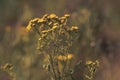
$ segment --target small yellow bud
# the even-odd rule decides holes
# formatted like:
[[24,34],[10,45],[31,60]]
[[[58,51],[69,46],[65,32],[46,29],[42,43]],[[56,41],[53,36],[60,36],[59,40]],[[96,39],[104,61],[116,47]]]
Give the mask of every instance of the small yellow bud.
[[86,61],[86,65],[87,63],[88,65],[94,63],[91,61]]
[[38,23],[42,23],[46,21],[45,20],[41,18],[42,19],[39,19]]
[[71,28],[77,30],[79,28],[76,26],[74,26]]
[[49,31],[47,30],[43,30],[42,33],[47,33]]
[[59,26],[53,26],[52,29],[55,29]]
[[46,14],[41,18],[46,19],[48,16],[48,14]]
[[28,26],[26,28],[29,32],[31,29],[31,27],[29,23]]
[[38,18],[34,18],[36,19],[31,20],[31,22],[36,22],[40,19]]
[[69,18],[71,16],[68,14],[63,15],[67,18]]
[[73,54],[68,54],[68,59],[72,59],[73,58]]
[[13,65],[8,63],[4,64],[6,65],[1,66],[1,69],[6,70],[12,70],[13,69]]
[[78,30],[78,27],[76,26],[72,26],[71,30]]
[[50,14],[49,18],[59,18],[54,14]]
[[100,65],[100,64],[98,60],[95,61],[95,62],[98,68]]
[[65,60],[66,62],[67,59],[70,60],[73,58],[73,54],[68,54],[67,56],[63,56],[61,55],[57,57],[57,59],[62,61]]

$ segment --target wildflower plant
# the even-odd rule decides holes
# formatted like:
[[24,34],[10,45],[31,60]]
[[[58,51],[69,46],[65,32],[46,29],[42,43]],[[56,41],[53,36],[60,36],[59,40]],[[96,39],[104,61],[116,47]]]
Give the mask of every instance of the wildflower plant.
[[12,80],[16,80],[16,74],[13,70],[13,68],[14,68],[12,64],[8,63],[7,63],[3,65],[2,64],[1,69],[6,72],[8,72],[6,73],[10,76]]
[[[65,16],[59,17],[57,15],[53,14],[47,15],[49,14],[45,14],[42,18],[36,18],[30,21],[27,27],[28,32],[29,31],[33,31],[37,33],[38,35],[38,45],[37,49],[39,50],[41,54],[43,54],[47,57],[47,61],[46,64],[43,65],[43,68],[50,74],[51,78],[51,80],[76,80],[73,77],[74,70],[73,70],[71,66],[71,62],[74,56],[71,54],[70,49],[75,40],[77,39],[80,32],[79,28],[76,26],[71,26],[67,25],[68,18],[71,16],[68,14],[63,15]],[[90,76],[86,74],[85,73],[85,77],[91,79],[91,75],[92,77],[94,73],[93,69],[97,69],[94,65],[90,66],[88,65],[95,64],[96,66],[96,63],[92,62],[91,64],[87,63],[84,65],[87,65],[88,71],[90,71]]]
[[70,15],[68,14],[63,15],[65,16],[59,17],[57,15],[53,14],[47,15],[49,14],[45,14],[42,18],[36,18],[30,21],[27,27],[28,30],[31,30],[36,32],[39,36],[38,42],[38,46],[37,48],[40,52],[41,53],[47,56],[48,62],[45,66],[44,64],[43,67],[49,72],[52,77],[53,80],[66,80],[66,78],[69,78],[71,74],[71,70],[70,66],[71,64],[70,59],[73,57],[72,54],[68,54],[70,53],[70,47],[71,47],[73,42],[77,37],[77,33],[79,30],[77,26],[71,26],[71,27],[67,25],[67,22]]
[[89,80],[94,80],[94,77],[95,73],[97,70],[99,66],[99,61],[98,60],[94,61],[88,61],[90,60],[86,61],[87,73],[85,74],[85,78],[87,78]]

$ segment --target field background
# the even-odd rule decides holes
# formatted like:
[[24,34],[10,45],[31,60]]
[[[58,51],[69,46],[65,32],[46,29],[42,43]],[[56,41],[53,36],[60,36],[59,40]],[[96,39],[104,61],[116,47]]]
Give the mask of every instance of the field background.
[[[55,13],[56,15],[61,16],[67,13],[71,15],[71,16],[68,23],[70,25],[74,25],[78,26],[81,30],[80,34],[80,38],[75,42],[71,50],[75,58],[74,58],[73,62],[77,63],[80,60],[94,60],[99,59],[100,63],[100,66],[95,76],[95,80],[119,80],[120,78],[120,25],[120,0],[0,0],[0,66],[6,63],[12,63],[15,67],[14,69],[17,75],[17,80],[47,80],[49,75],[42,69],[42,67],[44,57],[38,53],[40,52],[36,50],[36,43],[37,39],[33,33],[28,33],[25,28],[30,20],[37,17],[43,17],[41,16],[47,13],[48,14]],[[0,69],[0,80],[11,80],[8,74],[7,74]],[[79,77],[79,76],[75,74],[74,77]],[[80,70],[75,70],[78,71]]]

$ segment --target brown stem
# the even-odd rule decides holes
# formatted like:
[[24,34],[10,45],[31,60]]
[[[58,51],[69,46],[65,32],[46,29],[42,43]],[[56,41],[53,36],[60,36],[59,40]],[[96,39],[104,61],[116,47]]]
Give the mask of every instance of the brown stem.
[[51,54],[49,54],[50,62],[53,73],[54,77],[55,80],[57,79],[55,71],[54,66],[53,60]]

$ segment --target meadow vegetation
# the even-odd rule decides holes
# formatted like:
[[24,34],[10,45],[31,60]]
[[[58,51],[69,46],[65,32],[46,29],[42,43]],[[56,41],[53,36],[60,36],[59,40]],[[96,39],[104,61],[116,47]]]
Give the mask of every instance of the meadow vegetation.
[[119,28],[120,23],[120,19],[119,0],[74,0],[42,0],[44,1],[38,0],[35,1],[31,0],[20,0],[19,2],[16,0],[0,0],[0,67],[0,80],[58,80],[119,80],[120,78],[119,73],[120,75],[119,65],[120,67],[120,58],[119,60],[120,54],[120,26]]

